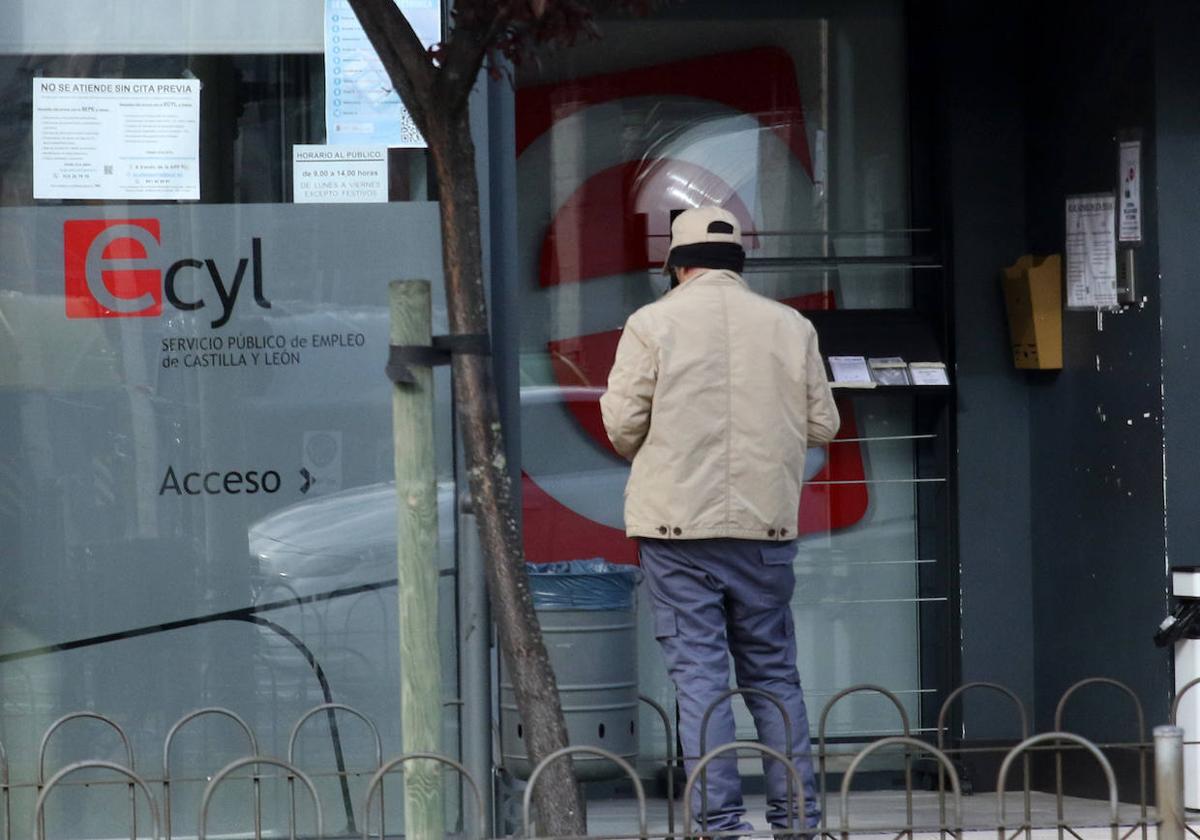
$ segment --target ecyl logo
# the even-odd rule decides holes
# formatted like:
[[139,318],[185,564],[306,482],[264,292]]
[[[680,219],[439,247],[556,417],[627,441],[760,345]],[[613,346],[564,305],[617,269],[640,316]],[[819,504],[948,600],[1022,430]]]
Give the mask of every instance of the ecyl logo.
[[269,309],[271,305],[264,295],[261,238],[251,239],[251,256],[240,258],[230,277],[228,266],[223,274],[215,259],[183,258],[163,267],[161,228],[158,219],[116,219],[65,221],[63,226],[66,312],[68,319],[161,316],[164,296],[171,306],[182,311],[196,311],[212,305],[221,312],[210,324],[215,328],[223,327],[231,317],[244,281],[247,268],[251,268],[253,300],[259,307]]

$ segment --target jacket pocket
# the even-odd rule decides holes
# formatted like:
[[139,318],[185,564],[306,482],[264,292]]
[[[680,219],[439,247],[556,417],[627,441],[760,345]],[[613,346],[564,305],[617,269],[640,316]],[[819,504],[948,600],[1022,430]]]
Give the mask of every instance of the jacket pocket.
[[674,609],[669,607],[657,607],[654,612],[654,624],[655,638],[658,639],[673,637],[678,634],[677,618]]
[[764,565],[773,566],[792,566],[797,555],[797,548],[794,543],[782,543],[775,545],[769,545],[761,548],[761,558]]

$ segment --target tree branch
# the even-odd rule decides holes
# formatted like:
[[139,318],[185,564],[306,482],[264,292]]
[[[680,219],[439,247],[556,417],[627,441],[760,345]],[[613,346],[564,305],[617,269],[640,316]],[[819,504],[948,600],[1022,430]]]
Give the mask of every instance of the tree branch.
[[[460,17],[444,45],[437,77],[438,101],[452,114],[464,106],[490,48],[494,45],[513,18],[513,3],[528,0],[506,0],[502,2],[473,3],[472,15]],[[487,8],[487,14],[481,14],[480,6]]]
[[406,18],[393,0],[348,0],[404,104],[420,131],[428,137],[428,123],[431,111],[438,106],[435,98],[431,96],[436,75],[429,53]]

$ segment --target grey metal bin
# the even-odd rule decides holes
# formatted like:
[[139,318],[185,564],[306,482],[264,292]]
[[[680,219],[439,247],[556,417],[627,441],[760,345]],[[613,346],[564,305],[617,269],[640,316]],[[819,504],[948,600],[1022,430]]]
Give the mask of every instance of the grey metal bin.
[[[552,666],[555,671],[570,744],[601,747],[633,763],[638,755],[638,716],[637,647],[635,589],[641,573],[635,567],[607,563],[602,560],[581,560],[549,564],[528,564],[532,596]],[[500,675],[500,726],[503,767],[519,779],[527,779],[532,770],[523,739],[524,729],[517,710],[515,691],[502,656]],[[595,756],[577,755],[572,759],[580,780],[600,780],[624,775],[613,764]]]

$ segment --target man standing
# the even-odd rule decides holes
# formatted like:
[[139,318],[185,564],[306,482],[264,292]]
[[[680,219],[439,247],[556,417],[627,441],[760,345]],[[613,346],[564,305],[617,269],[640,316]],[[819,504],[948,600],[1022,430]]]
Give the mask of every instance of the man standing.
[[[652,599],[655,631],[676,689],[685,765],[690,775],[700,754],[702,715],[729,686],[728,659],[732,653],[739,687],[757,689],[779,698],[791,721],[791,745],[786,743],[784,722],[775,704],[752,692],[744,696],[762,742],[786,754],[790,748],[804,785],[804,817],[788,798],[788,773],[777,761],[764,760],[770,825],[782,829],[795,814],[795,826],[815,826],[819,820],[807,716],[797,669],[791,606],[798,510],[807,447],[827,444],[840,425],[812,324],[795,310],[750,291],[741,275],[745,257],[738,218],[719,207],[704,207],[683,212],[673,222],[671,244],[664,271],[672,275],[672,288],[664,298],[640,309],[627,320],[601,405],[606,431],[616,450],[633,461],[624,504],[627,534],[640,539],[640,559]],[[730,754],[708,765],[706,831],[748,831],[736,761]],[[712,711],[704,741],[707,750],[736,739],[731,704],[727,698]],[[699,821],[701,796],[692,803]]]

